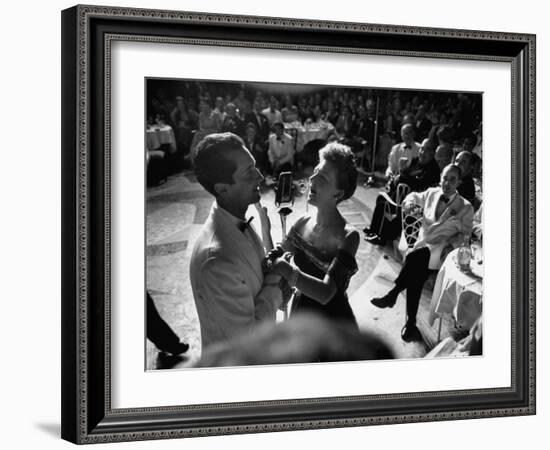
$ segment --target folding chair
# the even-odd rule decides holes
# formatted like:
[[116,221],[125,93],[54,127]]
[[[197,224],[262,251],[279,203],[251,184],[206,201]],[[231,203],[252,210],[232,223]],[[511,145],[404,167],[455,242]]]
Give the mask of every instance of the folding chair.
[[407,251],[413,247],[417,240],[423,219],[422,206],[413,203],[413,207],[407,212],[401,207],[402,221],[402,231],[399,242],[398,247],[403,259],[406,255]]
[[[378,232],[378,236],[382,236],[382,232],[385,222],[389,223],[401,216],[402,203],[406,197],[410,192],[410,188],[407,184],[399,183],[396,190],[396,199],[394,202],[389,195],[385,191],[381,194],[385,201],[384,206],[384,211],[383,215]],[[394,259],[397,259],[396,254],[396,248],[394,242]]]

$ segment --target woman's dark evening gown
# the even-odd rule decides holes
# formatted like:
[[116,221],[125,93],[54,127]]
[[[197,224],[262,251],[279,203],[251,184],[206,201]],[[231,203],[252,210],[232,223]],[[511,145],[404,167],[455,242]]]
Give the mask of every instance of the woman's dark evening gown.
[[291,315],[306,312],[315,312],[330,320],[345,321],[357,327],[356,319],[350,306],[346,292],[351,276],[357,272],[357,265],[354,257],[348,253],[341,250],[331,254],[320,250],[310,244],[293,228],[289,233],[287,237],[289,241],[295,248],[294,257],[294,262],[301,271],[322,280],[328,272],[336,283],[337,291],[329,302],[324,305],[302,293],[298,292],[291,306]]

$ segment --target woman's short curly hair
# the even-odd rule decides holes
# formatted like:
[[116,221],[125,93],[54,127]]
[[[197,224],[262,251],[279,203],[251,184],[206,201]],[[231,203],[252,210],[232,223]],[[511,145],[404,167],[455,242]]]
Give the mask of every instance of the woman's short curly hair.
[[330,163],[336,168],[337,180],[337,188],[343,190],[344,194],[338,201],[339,202],[350,198],[355,192],[357,185],[357,180],[358,174],[354,154],[348,146],[335,142],[331,142],[324,146],[319,152],[320,161],[326,161]]

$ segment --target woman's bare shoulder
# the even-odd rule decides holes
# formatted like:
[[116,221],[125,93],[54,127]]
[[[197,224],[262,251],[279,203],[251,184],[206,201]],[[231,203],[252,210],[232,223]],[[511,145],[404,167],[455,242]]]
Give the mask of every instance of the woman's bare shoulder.
[[347,224],[345,228],[345,236],[343,241],[342,250],[343,250],[352,255],[355,255],[359,246],[361,238],[360,233],[356,228],[348,224]]

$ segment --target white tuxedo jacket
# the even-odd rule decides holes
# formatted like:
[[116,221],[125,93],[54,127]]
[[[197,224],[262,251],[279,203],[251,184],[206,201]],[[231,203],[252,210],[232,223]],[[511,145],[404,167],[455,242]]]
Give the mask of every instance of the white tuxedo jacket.
[[[190,264],[190,279],[200,325],[203,349],[216,342],[225,341],[250,330],[259,322],[265,320],[275,321],[277,309],[281,303],[282,297],[278,282],[279,278],[273,275],[263,276],[261,264],[265,251],[257,234],[252,229],[244,232],[239,229],[240,221],[222,208],[215,202],[194,246]],[[256,246],[248,233],[254,233],[257,244]]]
[[[403,204],[419,204],[423,209],[423,218],[418,238],[411,251],[424,247],[429,248],[431,253],[429,265],[429,269],[436,270],[442,266],[441,256],[443,248],[449,244],[455,248],[461,245],[465,236],[470,235],[472,231],[474,210],[471,204],[457,193],[453,200],[449,202],[440,217],[436,220],[436,209],[440,198],[443,194],[440,187],[434,187],[422,192],[412,192],[406,198]],[[400,250],[407,248],[403,233],[399,245]]]

